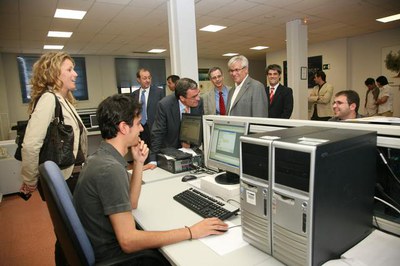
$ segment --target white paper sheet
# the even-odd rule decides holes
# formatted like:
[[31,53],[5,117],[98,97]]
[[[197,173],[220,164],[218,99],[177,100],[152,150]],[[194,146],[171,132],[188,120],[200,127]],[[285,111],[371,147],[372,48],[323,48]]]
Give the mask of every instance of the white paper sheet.
[[[242,228],[243,227],[240,226],[231,228],[225,233],[221,235],[216,235],[208,236],[199,240],[209,247],[218,254],[222,256],[233,251],[245,246],[249,244],[243,240],[242,235]],[[230,222],[226,222],[229,227],[236,226]]]

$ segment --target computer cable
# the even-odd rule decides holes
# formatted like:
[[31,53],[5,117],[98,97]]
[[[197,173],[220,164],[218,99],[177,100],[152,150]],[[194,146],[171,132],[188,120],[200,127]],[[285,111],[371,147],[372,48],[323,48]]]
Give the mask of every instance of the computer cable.
[[237,200],[233,199],[228,199],[227,202],[229,203],[234,202],[238,204],[239,206],[237,206],[233,204],[231,204],[237,207],[240,207],[240,201],[239,203]]
[[375,186],[382,195],[383,196],[387,199],[394,203],[398,208],[400,208],[400,204],[386,193],[384,190],[384,189],[380,183],[376,183],[376,185]]
[[400,180],[399,179],[394,172],[391,167],[388,163],[385,157],[382,152],[378,149],[377,150],[377,151],[380,156],[380,157],[390,172],[391,174],[398,183],[400,184]]
[[240,227],[243,225],[239,224],[237,225],[229,226],[228,229],[237,228],[235,227]]
[[396,208],[396,207],[384,200],[378,197],[374,196],[374,200],[375,199],[390,207],[400,214],[400,210]]

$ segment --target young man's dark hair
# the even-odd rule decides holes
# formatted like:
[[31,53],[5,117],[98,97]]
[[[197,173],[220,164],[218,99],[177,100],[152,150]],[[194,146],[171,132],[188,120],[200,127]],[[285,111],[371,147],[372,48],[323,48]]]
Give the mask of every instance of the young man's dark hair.
[[376,79],[376,83],[377,82],[382,86],[389,84],[389,83],[386,77],[384,76],[380,76]]
[[321,78],[325,83],[326,81],[326,76],[325,72],[320,70],[321,71],[317,71],[315,74],[316,77],[321,77]]
[[182,96],[186,98],[187,92],[187,90],[192,89],[197,89],[198,86],[196,82],[193,80],[189,78],[181,78],[176,84],[175,95],[177,100],[178,99],[179,101],[179,97]]
[[141,104],[133,99],[135,98],[128,95],[120,94],[115,94],[117,95],[110,96],[101,102],[98,108],[97,113],[97,117],[99,125],[99,128],[104,139],[112,139],[117,135],[119,122],[125,121],[129,126],[132,126],[133,118],[139,116],[141,113]]
[[267,74],[269,70],[273,70],[277,71],[280,76],[282,73],[282,69],[279,65],[275,64],[270,64],[272,65],[268,65],[265,71],[266,75]]
[[178,75],[171,75],[167,77],[167,80],[171,79],[172,82],[176,83],[180,78]]
[[375,80],[372,78],[368,78],[365,80],[365,84],[366,86],[375,84]]
[[357,92],[353,90],[344,90],[335,94],[335,98],[336,97],[343,95],[347,97],[347,101],[349,105],[353,104],[354,103],[356,104],[355,113],[358,114],[358,112],[360,100],[359,96]]

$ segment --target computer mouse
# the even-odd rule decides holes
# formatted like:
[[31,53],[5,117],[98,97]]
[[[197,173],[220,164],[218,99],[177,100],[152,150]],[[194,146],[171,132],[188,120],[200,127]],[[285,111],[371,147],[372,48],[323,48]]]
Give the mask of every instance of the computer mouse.
[[184,176],[183,176],[181,181],[184,182],[185,182],[196,179],[198,178],[194,175],[186,175]]

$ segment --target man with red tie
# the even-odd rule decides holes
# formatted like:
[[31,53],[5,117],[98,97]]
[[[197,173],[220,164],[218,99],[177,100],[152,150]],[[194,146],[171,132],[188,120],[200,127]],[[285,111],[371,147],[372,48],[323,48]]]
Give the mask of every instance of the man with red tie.
[[227,109],[226,111],[228,96],[229,88],[224,85],[224,77],[222,71],[219,67],[214,67],[209,70],[208,75],[210,80],[215,87],[203,96],[204,108],[204,115],[227,115]]
[[268,118],[282,118],[289,119],[292,113],[293,109],[293,93],[291,88],[281,85],[280,82],[282,70],[280,66],[276,64],[270,64],[266,69],[266,77],[268,81],[269,85],[266,89],[267,96],[269,100],[268,109]]

